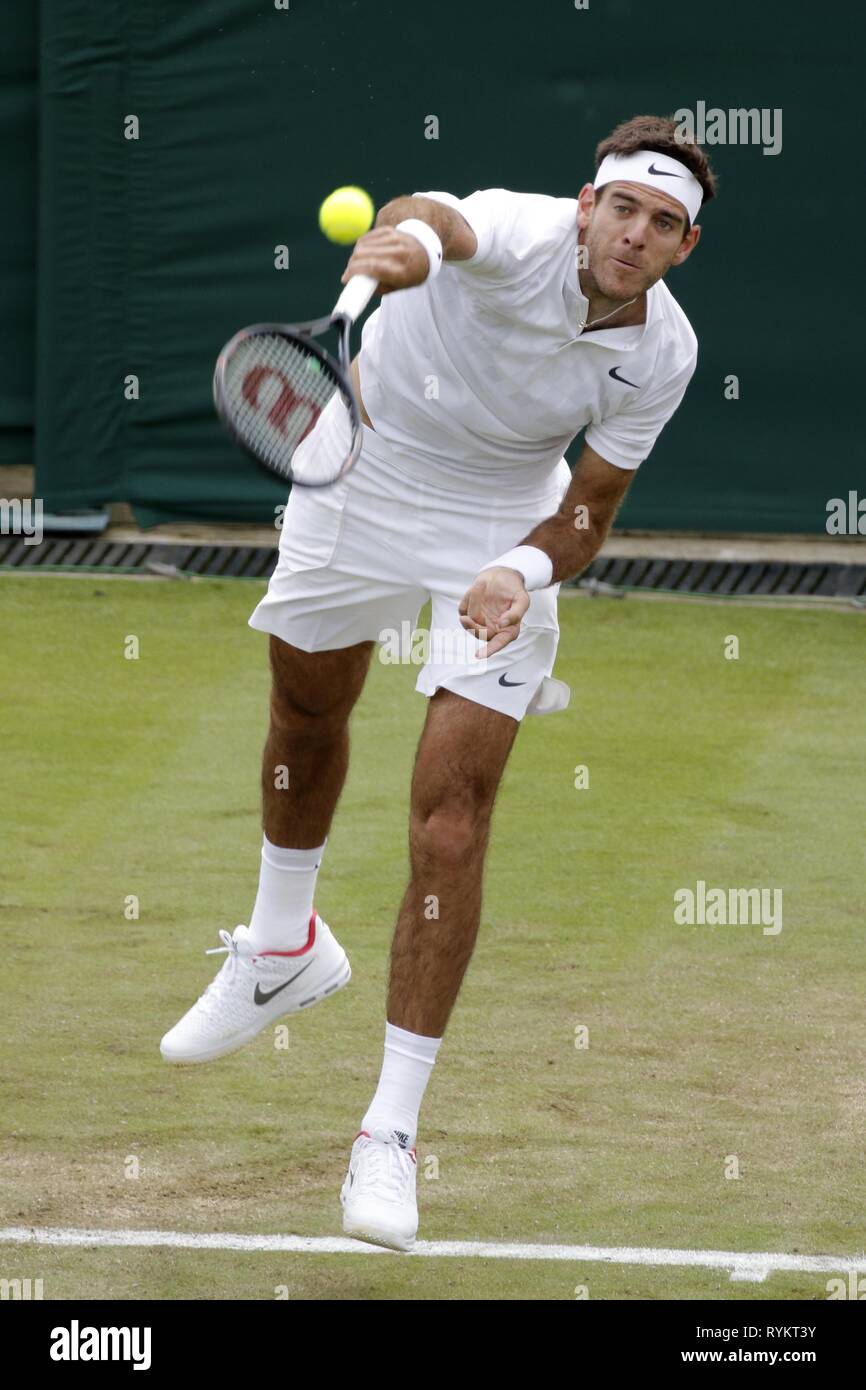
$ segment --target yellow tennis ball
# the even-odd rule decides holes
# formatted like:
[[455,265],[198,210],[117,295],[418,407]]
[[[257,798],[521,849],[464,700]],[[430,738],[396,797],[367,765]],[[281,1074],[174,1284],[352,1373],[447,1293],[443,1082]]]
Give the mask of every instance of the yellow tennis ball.
[[343,245],[354,243],[363,234],[370,229],[373,222],[375,211],[371,198],[363,188],[355,186],[343,186],[331,193],[324,201],[319,210],[319,224],[322,231],[331,241]]

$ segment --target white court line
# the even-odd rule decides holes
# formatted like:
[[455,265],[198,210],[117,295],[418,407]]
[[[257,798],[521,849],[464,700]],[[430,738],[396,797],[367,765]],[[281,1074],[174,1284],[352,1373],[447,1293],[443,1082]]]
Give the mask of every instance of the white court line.
[[[842,1273],[866,1274],[866,1253],[858,1256],[803,1255],[768,1252],[759,1253],[657,1248],[477,1242],[471,1241],[419,1241],[411,1253],[413,1257],[546,1260],[674,1267],[696,1267],[725,1270],[734,1281],[763,1282],[771,1272]],[[161,1247],[185,1249],[322,1254],[370,1254],[387,1255],[396,1253],[347,1238],[176,1232],[172,1231],[10,1227],[0,1229],[0,1243],[33,1244],[60,1247]]]

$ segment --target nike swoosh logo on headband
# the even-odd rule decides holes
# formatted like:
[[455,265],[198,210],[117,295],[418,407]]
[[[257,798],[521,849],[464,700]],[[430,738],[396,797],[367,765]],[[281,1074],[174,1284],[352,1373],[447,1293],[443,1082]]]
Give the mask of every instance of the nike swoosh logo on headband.
[[654,175],[681,178],[686,177],[673,171],[657,169],[652,163],[648,169],[648,173]]

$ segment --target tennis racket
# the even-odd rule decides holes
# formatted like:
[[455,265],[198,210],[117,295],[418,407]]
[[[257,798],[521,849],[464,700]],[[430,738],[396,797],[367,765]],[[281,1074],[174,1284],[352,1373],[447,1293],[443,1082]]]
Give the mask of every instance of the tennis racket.
[[[313,487],[330,485],[344,476],[357,460],[363,439],[360,411],[351,380],[350,332],[355,321],[362,314],[377,286],[377,279],[356,274],[349,279],[330,315],[304,324],[257,324],[241,330],[223,347],[216,364],[213,385],[215,407],[220,420],[234,440],[260,464],[290,483]],[[334,327],[339,341],[337,357],[331,356],[317,339]],[[311,447],[302,447],[326,408],[330,407]]]

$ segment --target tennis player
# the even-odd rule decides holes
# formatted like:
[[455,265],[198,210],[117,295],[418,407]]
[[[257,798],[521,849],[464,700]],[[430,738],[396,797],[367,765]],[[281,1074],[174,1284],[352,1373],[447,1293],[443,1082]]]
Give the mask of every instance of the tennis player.
[[[355,468],[331,488],[292,490],[285,515],[277,569],[249,624],[270,635],[271,721],[263,762],[264,836],[258,892],[249,925],[220,933],[227,959],[206,992],[161,1042],[163,1056],[170,1062],[203,1062],[237,1049],[281,1016],[308,1007],[350,981],[348,957],[312,905],[316,879],[348,764],[348,722],[382,631],[414,626],[424,602],[432,600],[430,655],[416,682],[429,704],[412,777],[409,834],[411,871],[393,938],[382,1070],[377,1089],[360,1122],[341,1195],[345,1232],[407,1251],[416,1237],[416,1138],[420,1103],[477,937],[486,846],[496,791],[522,718],[564,707],[569,688],[552,676],[558,640],[558,585],[583,571],[598,552],[637,469],[682,400],[696,363],[696,336],[663,279],[697,247],[699,210],[716,188],[703,150],[677,139],[672,119],[640,116],[621,124],[596,150],[597,175],[573,199],[487,188],[462,199],[438,191],[397,198],[379,210],[376,227],[357,241],[342,280],[360,272],[377,278],[383,300],[366,323],[352,373],[364,420],[364,447]],[[300,448],[314,451],[332,412],[346,408],[335,395]],[[586,437],[572,476],[562,454],[583,428]]]

